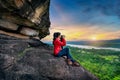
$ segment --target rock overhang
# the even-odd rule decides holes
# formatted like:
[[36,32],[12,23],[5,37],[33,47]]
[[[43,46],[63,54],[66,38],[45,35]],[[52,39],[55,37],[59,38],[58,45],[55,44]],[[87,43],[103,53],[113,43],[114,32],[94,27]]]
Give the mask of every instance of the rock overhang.
[[36,37],[37,36],[41,39],[45,37],[50,34],[49,27],[50,27],[49,10],[50,0],[0,0],[0,28],[1,30],[5,30],[6,32],[6,30],[16,34],[17,32],[17,34],[21,34],[23,35]]

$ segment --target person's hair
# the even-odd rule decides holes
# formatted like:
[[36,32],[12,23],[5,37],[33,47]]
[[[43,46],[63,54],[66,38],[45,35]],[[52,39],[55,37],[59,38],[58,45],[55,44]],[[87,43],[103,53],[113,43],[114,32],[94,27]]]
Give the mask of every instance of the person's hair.
[[59,32],[55,32],[53,35],[53,41],[61,35],[61,33]]

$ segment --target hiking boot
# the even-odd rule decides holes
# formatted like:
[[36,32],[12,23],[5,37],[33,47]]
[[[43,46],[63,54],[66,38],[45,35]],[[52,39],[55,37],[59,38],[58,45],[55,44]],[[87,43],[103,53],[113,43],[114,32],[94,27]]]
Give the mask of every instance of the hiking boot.
[[72,61],[69,59],[67,59],[67,63],[68,65],[72,65]]
[[81,65],[79,63],[75,61],[75,63],[74,61],[72,65],[78,67]]

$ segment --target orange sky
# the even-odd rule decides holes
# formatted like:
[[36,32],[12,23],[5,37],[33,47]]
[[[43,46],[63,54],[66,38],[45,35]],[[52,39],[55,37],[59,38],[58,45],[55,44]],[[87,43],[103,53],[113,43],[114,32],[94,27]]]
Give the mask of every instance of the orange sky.
[[69,41],[74,40],[76,41],[81,40],[106,40],[115,39],[119,38],[120,31],[112,32],[114,31],[109,32],[111,31],[107,32],[102,29],[98,28],[97,29],[95,25],[95,27],[91,27],[83,25],[75,26],[76,25],[72,26],[65,27],[63,26],[59,26],[57,27],[54,25],[55,26],[51,25],[52,27],[50,29],[50,33],[52,33],[42,40],[48,41],[51,41],[53,37],[53,33],[56,32],[60,32],[64,35],[65,35],[67,40]]

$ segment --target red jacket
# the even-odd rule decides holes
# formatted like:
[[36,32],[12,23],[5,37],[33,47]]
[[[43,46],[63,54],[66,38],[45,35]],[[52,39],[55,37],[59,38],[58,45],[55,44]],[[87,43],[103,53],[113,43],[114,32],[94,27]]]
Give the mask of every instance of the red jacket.
[[59,38],[57,38],[53,41],[54,49],[54,55],[57,55],[60,51],[61,50],[62,50],[61,46],[65,46],[66,44],[66,40],[64,39],[63,38],[61,42]]

